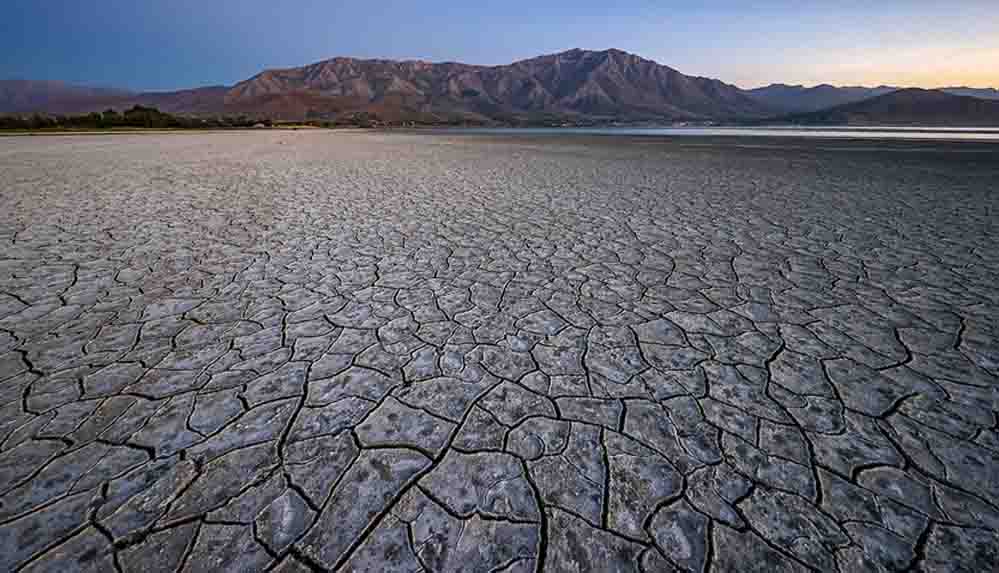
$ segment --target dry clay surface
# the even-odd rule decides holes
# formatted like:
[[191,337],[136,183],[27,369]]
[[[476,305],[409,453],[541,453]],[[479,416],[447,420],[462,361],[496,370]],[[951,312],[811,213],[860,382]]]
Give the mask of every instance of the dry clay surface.
[[238,133],[3,138],[0,148],[0,571],[642,571],[985,571],[999,563],[999,188],[999,148],[965,144],[888,144],[778,140],[650,139],[271,131]]

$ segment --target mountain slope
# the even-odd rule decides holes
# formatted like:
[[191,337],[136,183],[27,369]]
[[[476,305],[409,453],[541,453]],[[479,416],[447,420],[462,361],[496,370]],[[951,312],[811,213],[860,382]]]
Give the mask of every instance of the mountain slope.
[[[772,84],[764,87],[747,90],[748,95],[759,102],[786,113],[795,113],[816,111],[860,101],[902,89],[898,87],[886,86],[871,87],[857,86],[835,86],[824,84],[812,87],[805,87],[800,85]],[[999,100],[999,90],[991,88],[946,87],[937,90],[948,94]]]
[[56,81],[14,80],[0,80],[0,113],[27,113],[37,111],[44,111],[54,113],[65,113],[71,111],[77,106],[85,102],[94,102],[115,100],[131,96],[131,92],[109,88],[97,88],[78,86]]
[[942,88],[939,90],[955,95],[961,95],[979,98],[982,99],[999,100],[999,89],[993,88],[975,88],[965,87],[950,87]]
[[927,90],[913,88],[899,90],[868,99],[815,112],[791,115],[781,118],[779,122],[806,125],[890,125],[995,126],[999,125],[999,101],[950,94],[939,90]]
[[155,107],[161,111],[169,113],[200,114],[210,114],[224,111],[224,97],[229,88],[225,86],[210,86],[198,88],[165,92],[146,92],[133,95],[122,99],[114,104],[114,108],[127,108],[136,105]]
[[841,87],[824,84],[812,87],[806,87],[799,85],[773,84],[764,87],[747,90],[748,94],[754,99],[775,109],[788,113],[809,112],[860,101],[897,90],[895,87],[881,86],[874,88],[858,86]]
[[129,108],[135,105],[152,106],[169,113],[216,113],[224,111],[224,97],[229,87],[215,86],[167,92],[154,92],[136,93],[125,90],[79,86],[58,82],[15,80],[0,80],[0,113],[11,113],[20,114],[38,112],[54,114],[80,114],[113,108],[119,110]]
[[478,66],[456,63],[430,63],[419,61],[364,60],[349,58],[336,58],[297,68],[266,71],[233,87],[225,97],[226,106],[237,106],[261,97],[292,93],[311,94],[361,108],[375,103],[414,111],[492,117],[543,113],[629,119],[721,119],[739,117],[764,117],[769,111],[765,106],[751,99],[738,88],[713,79],[686,76],[666,66],[617,50],[594,51],[571,50],[566,52],[538,57],[502,66]]

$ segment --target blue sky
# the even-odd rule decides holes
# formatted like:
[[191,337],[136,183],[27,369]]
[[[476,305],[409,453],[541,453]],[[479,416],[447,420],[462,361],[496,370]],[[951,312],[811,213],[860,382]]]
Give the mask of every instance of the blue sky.
[[595,49],[614,47],[633,52],[690,74],[714,77],[748,88],[779,81],[788,83],[887,84],[930,87],[959,84],[999,87],[999,0],[957,0],[941,2],[919,0],[667,1],[522,0],[445,2],[441,0],[360,2],[297,0],[0,0],[5,30],[0,36],[0,78],[48,79],[140,89],[168,89],[237,82],[266,68],[296,66],[335,56],[403,58],[495,64],[576,47]]

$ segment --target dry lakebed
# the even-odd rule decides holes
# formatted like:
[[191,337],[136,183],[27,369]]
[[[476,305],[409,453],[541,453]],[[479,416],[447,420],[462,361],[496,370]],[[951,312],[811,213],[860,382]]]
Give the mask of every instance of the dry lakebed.
[[504,572],[989,571],[999,560],[999,145],[980,143],[581,135],[260,130],[251,132],[0,137],[0,571],[239,571]]

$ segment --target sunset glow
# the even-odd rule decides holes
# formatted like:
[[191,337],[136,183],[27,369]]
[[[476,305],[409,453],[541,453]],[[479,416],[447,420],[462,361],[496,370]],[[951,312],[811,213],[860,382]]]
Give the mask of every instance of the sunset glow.
[[936,87],[956,84],[999,88],[999,8],[994,0],[963,0],[951,3],[904,0],[822,2],[775,0],[747,3],[724,0],[704,6],[693,1],[633,2],[610,9],[608,3],[588,0],[569,3],[520,0],[497,3],[414,2],[383,0],[375,12],[365,3],[305,1],[289,4],[255,0],[140,2],[105,0],[95,2],[14,0],[5,4],[5,33],[0,36],[0,79],[47,79],[139,89],[172,89],[238,82],[266,68],[296,66],[338,56],[447,61],[494,65],[572,48],[626,50],[689,74],[717,78],[746,88],[776,83],[815,85],[821,83]]

